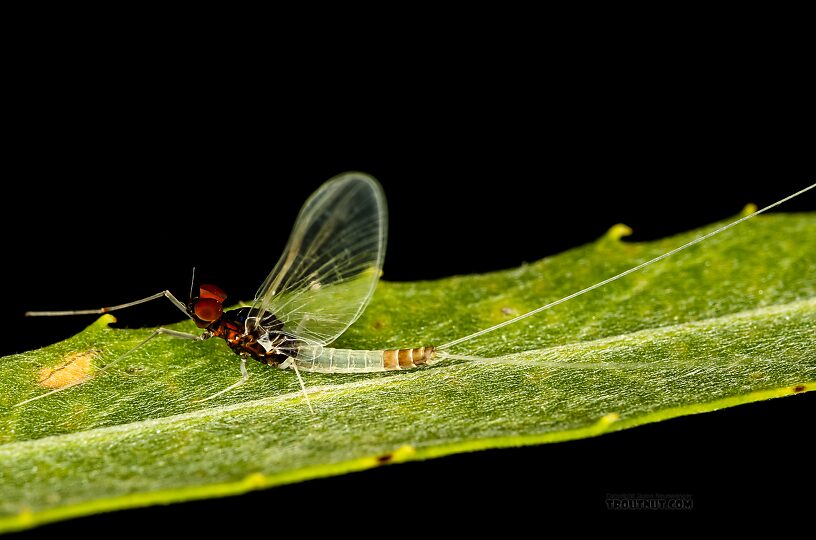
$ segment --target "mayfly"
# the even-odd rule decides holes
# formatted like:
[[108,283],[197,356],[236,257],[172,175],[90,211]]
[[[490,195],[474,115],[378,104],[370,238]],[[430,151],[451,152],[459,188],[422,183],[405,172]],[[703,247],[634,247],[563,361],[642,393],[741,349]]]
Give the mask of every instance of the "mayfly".
[[[242,378],[232,385],[206,398],[212,399],[246,382],[249,376],[246,367],[247,360],[252,357],[266,365],[294,369],[310,409],[311,405],[300,371],[332,373],[366,373],[417,368],[444,359],[473,359],[471,357],[447,353],[448,349],[522,320],[645,268],[773,208],[814,188],[815,184],[641,264],[527,313],[444,344],[387,350],[357,350],[332,348],[328,346],[356,321],[369,303],[379,279],[385,254],[387,219],[385,198],[381,187],[375,179],[362,173],[346,173],[329,180],[307,200],[300,212],[282,257],[258,290],[251,306],[225,311],[223,305],[227,295],[221,288],[210,284],[195,285],[194,275],[188,303],[184,304],[167,290],[143,299],[119,305],[89,310],[28,312],[26,316],[53,316],[108,313],[165,297],[205,331],[201,334],[191,334],[159,327],[146,339],[107,365],[105,369],[159,335],[195,340],[221,337],[240,358]],[[16,404],[21,405],[83,383],[84,379],[71,384]]]

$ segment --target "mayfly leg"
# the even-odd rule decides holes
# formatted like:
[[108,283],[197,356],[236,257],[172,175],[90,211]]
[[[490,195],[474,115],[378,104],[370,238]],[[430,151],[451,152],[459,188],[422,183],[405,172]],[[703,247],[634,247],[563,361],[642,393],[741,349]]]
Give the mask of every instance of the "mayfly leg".
[[240,356],[241,360],[240,368],[242,376],[237,382],[222,390],[205,398],[199,399],[193,401],[196,403],[207,401],[213,399],[238,387],[246,383],[249,377],[249,374],[246,367],[247,355],[243,354]]
[[191,317],[186,306],[173,295],[168,289],[145,298],[123,304],[95,309],[81,310],[49,311],[26,311],[25,317],[56,316],[83,315],[90,314],[102,314],[131,307],[165,297],[188,317]]
[[100,369],[96,371],[93,376],[89,376],[62,387],[15,404],[13,407],[17,407],[29,403],[83,384],[93,378],[106,371],[117,362],[140,348],[159,335],[166,335],[171,337],[192,340],[204,340],[210,337],[209,333],[205,333],[201,335],[191,334],[177,331],[161,327],[153,331],[153,333],[133,347],[110,362]]

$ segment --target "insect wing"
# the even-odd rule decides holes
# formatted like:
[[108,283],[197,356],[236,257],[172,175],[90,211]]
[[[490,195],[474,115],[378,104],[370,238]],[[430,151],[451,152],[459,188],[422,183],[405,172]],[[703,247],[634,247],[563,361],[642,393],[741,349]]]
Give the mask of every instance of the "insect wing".
[[331,343],[358,318],[370,300],[380,276],[384,258],[387,222],[386,205],[383,190],[374,178],[360,173],[346,173],[329,180],[308,199],[298,217],[286,248],[280,260],[259,289],[248,320],[253,324],[265,324],[273,314],[283,325],[283,332],[291,337],[321,345]]

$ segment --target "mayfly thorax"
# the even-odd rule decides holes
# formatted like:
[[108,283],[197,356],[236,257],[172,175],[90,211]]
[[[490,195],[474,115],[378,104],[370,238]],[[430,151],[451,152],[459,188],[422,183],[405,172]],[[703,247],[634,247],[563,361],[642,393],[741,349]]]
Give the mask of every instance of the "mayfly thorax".
[[[369,303],[380,276],[384,259],[387,231],[386,202],[381,186],[370,176],[360,173],[346,173],[329,180],[308,199],[301,210],[282,256],[259,289],[251,306],[224,311],[225,292],[213,284],[196,284],[194,275],[188,303],[184,304],[168,291],[129,303],[94,310],[28,312],[27,316],[50,316],[106,313],[165,297],[203,329],[203,334],[194,334],[159,328],[143,341],[105,366],[102,371],[159,335],[195,340],[221,338],[240,357],[242,378],[234,384],[206,398],[211,399],[233,389],[247,380],[246,360],[253,358],[267,365],[294,369],[308,403],[308,395],[299,371],[334,373],[367,373],[420,367],[445,359],[474,359],[469,356],[447,353],[448,349],[527,318],[658,262],[773,208],[813,188],[815,184],[641,264],[553,302],[493,326],[441,345],[426,344],[395,350],[364,350],[336,349],[328,346],[356,321]],[[84,379],[74,383],[16,404],[21,405],[83,383]]]

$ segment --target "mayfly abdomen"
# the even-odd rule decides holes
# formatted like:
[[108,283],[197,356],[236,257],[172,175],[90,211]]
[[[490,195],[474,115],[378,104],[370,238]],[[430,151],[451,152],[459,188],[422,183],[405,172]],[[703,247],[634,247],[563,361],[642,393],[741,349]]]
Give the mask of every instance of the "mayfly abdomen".
[[434,347],[423,347],[411,349],[389,350],[362,350],[338,349],[315,346],[304,346],[299,348],[294,360],[298,368],[306,371],[330,373],[367,373],[385,371],[410,369],[429,364],[435,359]]

